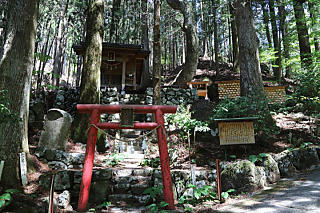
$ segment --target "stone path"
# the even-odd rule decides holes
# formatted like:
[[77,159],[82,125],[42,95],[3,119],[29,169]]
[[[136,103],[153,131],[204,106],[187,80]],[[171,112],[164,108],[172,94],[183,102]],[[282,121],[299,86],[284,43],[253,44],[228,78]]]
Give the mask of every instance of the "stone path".
[[219,209],[217,212],[226,213],[320,213],[320,165],[312,171],[304,171],[303,174],[297,176],[297,177],[289,179],[283,179],[277,184],[270,189],[266,190],[243,201],[230,205],[225,206]]

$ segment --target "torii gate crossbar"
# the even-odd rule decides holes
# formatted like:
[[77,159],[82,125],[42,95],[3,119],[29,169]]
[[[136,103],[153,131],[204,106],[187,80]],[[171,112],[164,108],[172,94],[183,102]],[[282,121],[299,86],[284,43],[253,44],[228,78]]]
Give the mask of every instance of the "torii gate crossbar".
[[[177,106],[158,105],[109,105],[87,104],[78,104],[77,109],[79,113],[91,114],[90,119],[90,126],[88,134],[83,172],[79,196],[78,207],[78,211],[86,211],[89,195],[92,175],[94,156],[96,143],[98,130],[96,127],[103,129],[144,129],[151,130],[157,128],[158,143],[162,175],[163,184],[164,200],[169,204],[167,208],[171,210],[175,209],[174,203],[172,183],[171,177],[168,151],[167,144],[167,139],[164,132],[164,119],[163,114],[168,113],[175,113],[177,109]],[[140,123],[134,123],[134,127],[122,127],[119,123],[107,122],[101,123],[99,122],[101,114],[111,114],[120,113],[122,108],[132,108],[136,114],[144,114],[151,113],[155,114],[155,118],[156,122]]]

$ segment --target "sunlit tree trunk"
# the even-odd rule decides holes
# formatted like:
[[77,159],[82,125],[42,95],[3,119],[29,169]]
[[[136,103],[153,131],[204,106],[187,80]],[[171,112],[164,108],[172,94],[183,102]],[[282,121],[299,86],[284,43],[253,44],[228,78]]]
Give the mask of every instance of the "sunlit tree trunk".
[[[103,29],[104,7],[104,0],[94,0],[89,7],[87,21],[87,28],[85,48],[83,68],[81,78],[79,104],[100,104],[100,72],[102,56],[102,47]],[[78,142],[86,142],[88,126],[89,122],[89,115],[85,114],[77,114],[74,123],[73,135],[73,139]]]
[[8,2],[8,16],[3,58],[0,63],[0,90],[8,90],[9,109],[18,116],[21,120],[17,122],[0,123],[0,159],[5,161],[3,174],[0,185],[6,188],[15,188],[20,186],[18,167],[18,154],[21,150],[28,153],[28,126],[29,106],[31,79],[34,55],[34,48],[36,36],[37,15],[39,3],[39,0],[13,0]]
[[280,81],[281,79],[281,51],[279,39],[278,34],[278,29],[277,25],[275,12],[274,5],[274,0],[269,0],[269,7],[271,19],[272,31],[273,38],[274,50],[276,51],[275,55],[276,57],[273,68],[274,76],[276,77],[277,81]]
[[293,4],[294,8],[295,18],[298,35],[301,62],[304,67],[308,67],[312,64],[311,51],[310,43],[309,38],[308,29],[306,24],[306,20],[304,11],[303,4],[304,1],[300,0],[296,0]]
[[175,80],[175,84],[185,86],[186,82],[191,81],[196,71],[198,63],[198,45],[199,47],[198,41],[198,37],[196,23],[194,23],[193,13],[192,8],[189,4],[189,2],[176,0],[167,0],[167,2],[173,9],[177,10],[182,14],[184,18],[184,22],[182,28],[183,32],[185,33],[186,39],[186,54],[184,70],[180,73]]
[[161,103],[161,75],[161,57],[160,36],[160,0],[154,0],[154,27],[153,31],[154,35],[153,44],[153,104],[160,105]]
[[238,35],[235,18],[235,11],[234,6],[230,3],[229,5],[231,17],[231,24],[232,38],[232,42],[233,60],[233,71],[238,73],[240,72],[239,59],[239,48],[238,39]]
[[241,96],[254,96],[265,97],[262,79],[259,58],[259,51],[258,49],[259,45],[259,41],[257,37],[254,23],[251,5],[251,1],[247,0],[238,0],[236,6],[236,20],[238,33],[239,49],[240,78],[241,90]]

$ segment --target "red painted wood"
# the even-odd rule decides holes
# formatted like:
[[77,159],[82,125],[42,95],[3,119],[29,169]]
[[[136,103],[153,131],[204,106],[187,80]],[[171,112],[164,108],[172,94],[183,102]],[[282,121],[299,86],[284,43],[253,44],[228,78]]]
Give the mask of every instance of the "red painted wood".
[[166,137],[164,133],[165,129],[164,129],[164,123],[163,112],[159,109],[158,109],[155,114],[156,122],[163,127],[163,128],[159,128],[157,129],[158,141],[160,160],[161,168],[163,184],[164,200],[169,204],[168,207],[171,211],[175,209],[174,203],[173,192],[171,176],[170,169],[170,161],[168,153],[167,145],[167,141]]
[[[154,129],[160,125],[163,126],[157,129],[160,160],[162,173],[162,177],[164,188],[164,200],[169,204],[168,209],[175,209],[173,195],[173,191],[170,170],[169,158],[167,146],[167,140],[165,134],[163,113],[175,113],[177,109],[177,106],[147,105],[108,105],[86,104],[79,104],[77,107],[79,113],[91,113],[90,124],[95,124],[98,128],[105,129]],[[89,130],[83,172],[78,204],[78,211],[85,211],[88,202],[91,182],[95,148],[98,130],[92,125]],[[152,122],[146,123],[134,123],[134,128],[126,127],[120,127],[120,123],[99,123],[100,118],[100,114],[105,113],[109,114],[120,113],[121,108],[133,108],[135,113],[142,114],[151,113],[155,113],[156,123]]]
[[79,113],[89,113],[96,109],[101,113],[99,114],[107,113],[109,114],[120,113],[121,108],[133,108],[135,113],[139,114],[154,113],[155,113],[157,109],[159,109],[164,113],[175,113],[177,109],[177,106],[156,105],[108,105],[88,104],[77,104],[77,109]]
[[[97,133],[98,131],[95,127],[91,126],[88,133],[88,136],[86,148],[85,159],[84,163],[82,179],[81,183],[80,190],[78,205],[78,211],[85,211],[88,203],[90,189],[92,174],[93,165],[95,149],[97,137]],[[96,124],[98,123],[100,119],[100,115],[98,111],[99,110],[93,110],[91,116],[90,120],[90,124]]]
[[220,167],[220,163],[219,159],[216,159],[216,164],[217,176],[217,180],[218,196],[219,200],[221,201],[221,195],[222,191],[221,186],[221,180]]
[[133,128],[129,127],[120,127],[120,124],[118,123],[113,123],[109,122],[111,123],[98,123],[97,126],[98,128],[103,129],[146,129],[151,130],[157,127],[159,125],[156,123],[134,123],[134,127]]

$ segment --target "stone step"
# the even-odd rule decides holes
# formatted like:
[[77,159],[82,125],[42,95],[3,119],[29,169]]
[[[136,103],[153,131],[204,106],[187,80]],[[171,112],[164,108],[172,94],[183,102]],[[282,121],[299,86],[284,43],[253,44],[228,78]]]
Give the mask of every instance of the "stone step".
[[114,185],[113,190],[113,194],[122,194],[129,193],[133,195],[143,195],[143,193],[146,189],[150,187],[150,185],[148,184],[143,184],[137,183],[139,184],[118,184]]
[[149,201],[150,197],[150,195],[141,195],[123,194],[112,194],[108,196],[108,201],[117,206],[123,206],[127,205],[134,206],[142,206],[146,205]]
[[135,153],[125,153],[125,157],[123,158],[128,159],[132,159],[143,160],[145,156],[144,154],[138,151],[133,152]]
[[112,206],[108,208],[108,212],[111,213],[140,213],[145,212],[147,211],[145,207],[133,208],[131,208],[119,207]]
[[114,182],[117,184],[149,184],[151,181],[151,176],[117,176],[114,178]]

